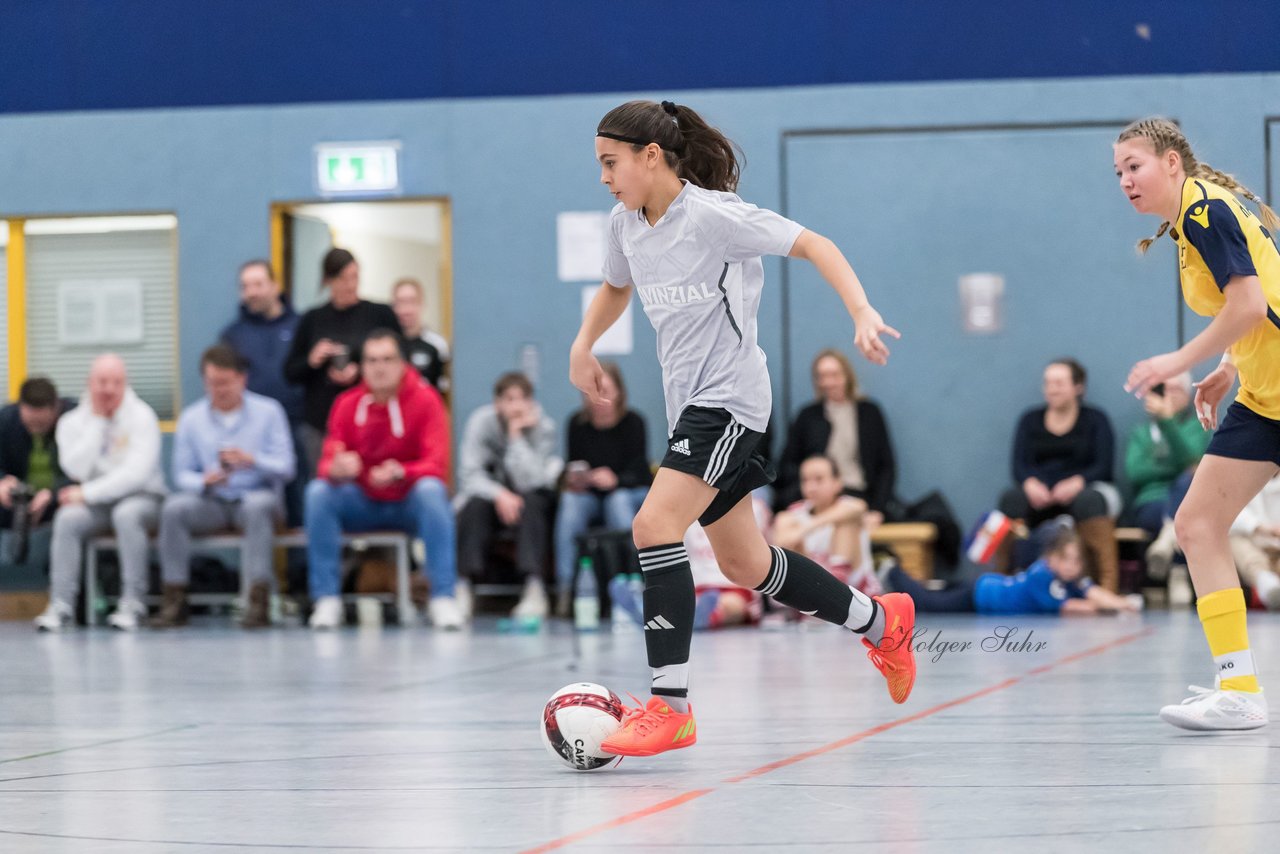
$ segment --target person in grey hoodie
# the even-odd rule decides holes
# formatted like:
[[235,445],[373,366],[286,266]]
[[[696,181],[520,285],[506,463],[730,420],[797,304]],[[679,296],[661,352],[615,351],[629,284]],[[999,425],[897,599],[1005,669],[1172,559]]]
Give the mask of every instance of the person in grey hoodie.
[[113,530],[118,542],[122,579],[122,594],[116,610],[108,618],[109,625],[125,631],[136,629],[147,612],[144,601],[148,583],[148,534],[154,529],[166,487],[160,465],[161,435],[156,413],[129,388],[125,364],[119,356],[104,353],[91,366],[87,391],[78,406],[59,420],[55,435],[60,466],[72,484],[59,489],[50,553],[51,596],[48,608],[34,622],[41,631],[58,631],[72,621],[80,583],[81,559],[86,538]]
[[551,521],[555,503],[555,488],[563,463],[556,453],[556,426],[534,400],[532,384],[522,373],[504,373],[494,385],[494,404],[479,407],[468,419],[460,452],[460,478],[457,550],[461,592],[459,598],[467,602],[467,579],[476,579],[484,573],[494,535],[500,527],[512,529],[516,542],[516,567],[525,579],[525,589],[512,617],[546,617],[548,604],[543,576],[549,550]]
[[243,532],[240,569],[250,583],[247,605],[241,625],[248,629],[269,626],[269,602],[274,531],[284,514],[283,485],[295,475],[296,459],[285,410],[277,400],[247,391],[247,364],[231,346],[223,344],[209,348],[201,357],[201,372],[207,396],[184,410],[177,425],[172,465],[176,493],[166,498],[161,512],[159,542],[163,584],[163,605],[152,626],[168,629],[187,624],[192,535],[232,529]]

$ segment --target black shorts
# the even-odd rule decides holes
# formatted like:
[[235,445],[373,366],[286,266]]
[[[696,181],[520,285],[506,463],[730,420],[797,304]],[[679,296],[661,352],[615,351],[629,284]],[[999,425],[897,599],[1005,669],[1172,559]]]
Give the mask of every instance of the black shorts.
[[1252,461],[1268,461],[1280,465],[1280,421],[1272,420],[1254,412],[1239,402],[1233,402],[1209,443],[1205,453],[1228,458]]
[[755,489],[773,482],[775,475],[774,468],[758,450],[764,434],[749,429],[738,422],[724,409],[692,406],[683,411],[668,442],[668,450],[660,466],[696,476],[720,492],[697,521],[705,527],[720,519]]

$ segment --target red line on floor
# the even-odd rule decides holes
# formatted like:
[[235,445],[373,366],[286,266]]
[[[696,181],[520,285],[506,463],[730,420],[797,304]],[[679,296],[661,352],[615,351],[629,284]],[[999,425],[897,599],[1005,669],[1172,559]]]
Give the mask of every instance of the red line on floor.
[[[1155,628],[1149,627],[1136,632],[1058,659],[969,694],[939,704],[911,715],[878,725],[833,742],[765,765],[744,773],[723,780],[723,784],[732,784],[755,778],[771,772],[842,748],[884,732],[891,730],[994,693],[1055,668],[1096,655],[1135,641],[1154,633]],[[520,854],[538,854],[563,848],[587,838],[666,811],[716,791],[716,787],[690,791],[645,808],[556,839],[542,845],[525,850]]]
[[568,846],[573,843],[602,832],[622,826],[670,809],[713,792],[715,788],[708,788],[691,791],[651,806],[585,829],[581,831],[559,838],[540,846],[525,850],[520,854],[539,854]]

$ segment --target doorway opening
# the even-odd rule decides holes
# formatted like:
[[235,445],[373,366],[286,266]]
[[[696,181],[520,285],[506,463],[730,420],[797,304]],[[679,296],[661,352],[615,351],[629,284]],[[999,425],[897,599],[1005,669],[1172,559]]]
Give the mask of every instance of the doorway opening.
[[[302,313],[328,300],[321,287],[321,263],[325,253],[335,246],[350,250],[360,266],[360,297],[373,301],[391,303],[395,284],[407,278],[420,283],[423,301],[420,330],[405,330],[434,343],[438,350],[443,342],[446,360],[453,350],[451,238],[450,204],[446,198],[427,198],[362,201],[330,201],[277,203],[272,205],[271,259],[295,310]],[[438,387],[451,409],[451,392],[446,373]]]

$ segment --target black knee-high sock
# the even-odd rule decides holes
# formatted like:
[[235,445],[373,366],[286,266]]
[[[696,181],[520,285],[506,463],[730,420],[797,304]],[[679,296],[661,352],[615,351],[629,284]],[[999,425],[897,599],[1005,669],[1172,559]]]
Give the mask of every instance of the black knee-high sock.
[[765,581],[756,589],[797,610],[864,635],[873,643],[878,643],[883,634],[883,611],[876,602],[860,592],[842,583],[817,563],[799,553],[772,545],[772,563]]
[[695,590],[689,561],[683,542],[640,549],[639,558],[645,581],[644,599],[645,638],[649,664],[652,670],[652,693],[664,697],[677,712],[687,712],[689,672],[689,658],[695,610]]

